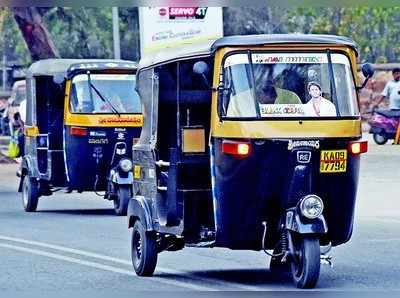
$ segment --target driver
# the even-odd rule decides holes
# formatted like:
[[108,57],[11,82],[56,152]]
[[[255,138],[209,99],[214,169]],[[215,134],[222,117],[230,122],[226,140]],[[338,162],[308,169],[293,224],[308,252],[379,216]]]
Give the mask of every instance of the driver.
[[105,97],[111,102],[112,108],[108,102],[103,102],[101,106],[100,107],[100,112],[106,113],[110,113],[113,112],[112,106],[114,108],[116,109],[118,113],[124,113],[127,111],[126,110],[122,101],[120,97],[117,93],[112,93],[111,96]]
[[92,113],[93,111],[89,96],[84,88],[78,84],[76,86],[77,100],[78,102],[77,107],[77,111],[81,113]]

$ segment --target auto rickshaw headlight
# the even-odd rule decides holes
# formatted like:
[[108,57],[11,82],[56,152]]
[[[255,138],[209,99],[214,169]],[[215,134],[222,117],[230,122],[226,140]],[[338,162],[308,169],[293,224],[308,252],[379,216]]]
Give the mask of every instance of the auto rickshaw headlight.
[[132,170],[133,165],[131,160],[127,159],[121,159],[119,163],[119,167],[125,172],[128,172]]
[[318,217],[322,214],[324,207],[322,199],[319,196],[315,195],[307,195],[301,199],[299,207],[300,209],[301,214],[305,217],[309,219],[314,219]]

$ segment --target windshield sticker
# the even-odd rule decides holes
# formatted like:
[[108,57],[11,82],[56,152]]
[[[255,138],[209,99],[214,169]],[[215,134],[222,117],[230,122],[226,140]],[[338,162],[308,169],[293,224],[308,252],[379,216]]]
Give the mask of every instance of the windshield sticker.
[[[119,74],[91,74],[90,76],[91,80],[95,80],[93,81],[100,80],[117,80],[115,81],[122,80],[135,80],[135,75]],[[82,81],[86,82],[88,81],[88,77],[87,74],[78,74],[80,75],[76,75],[73,79],[73,83],[82,82]]]
[[303,63],[301,64],[307,63],[311,63],[315,64],[326,63],[326,55],[291,55],[259,54],[253,54],[253,63]]
[[[252,62],[255,64],[328,64],[328,58],[326,53],[252,53]],[[227,57],[225,61],[224,67],[230,67],[234,65],[245,64],[249,64],[249,62],[247,54],[235,54]],[[332,54],[331,57],[332,63],[344,64],[349,66],[350,64],[348,59],[345,55],[341,54]]]
[[300,104],[259,104],[261,116],[266,117],[272,117],[276,116],[277,117],[304,116],[305,114],[304,106]]
[[106,63],[99,63],[101,64],[95,63],[83,63],[76,65],[71,66],[69,70],[72,71],[76,70],[77,69],[90,69],[109,68],[118,68],[118,67],[122,68],[126,68],[135,69],[136,67],[136,65],[128,63],[119,63],[110,62]]

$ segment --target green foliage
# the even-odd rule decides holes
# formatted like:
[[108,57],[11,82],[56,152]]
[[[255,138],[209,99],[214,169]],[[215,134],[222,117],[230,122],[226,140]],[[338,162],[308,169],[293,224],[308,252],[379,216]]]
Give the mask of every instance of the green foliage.
[[112,20],[111,9],[83,8],[61,8],[57,7],[50,10],[44,15],[44,20],[56,46],[59,51],[61,57],[66,58],[108,58],[112,57]]
[[361,61],[369,61],[374,62],[380,57],[385,57],[387,62],[397,62],[397,58],[400,53],[400,7],[376,7],[336,8],[332,7],[326,8],[319,7],[305,8],[298,8],[287,10],[270,7],[265,7],[264,9],[256,8],[235,7],[224,9],[224,30],[226,35],[243,34],[282,33],[301,33],[332,34],[348,36],[355,40],[359,46]]
[[[63,58],[113,58],[112,15],[112,11],[111,7],[99,8],[63,8],[57,7],[49,10],[44,16],[44,20],[53,38],[55,44]],[[123,59],[138,59],[139,47],[138,16],[136,8],[119,8],[119,19],[121,43],[121,55]]]
[[[353,38],[359,45],[361,62],[368,61],[372,62],[379,61],[396,62],[400,53],[400,7],[385,7],[325,8],[321,7],[284,9],[276,7],[255,8],[241,7],[224,8],[224,35],[268,33],[311,33],[344,35]],[[112,7],[94,8],[83,7],[79,8],[54,7],[40,9],[44,21],[62,58],[113,58],[112,23]],[[130,8],[119,8],[121,47],[121,54],[123,59],[137,60],[139,56],[139,36],[138,9],[134,7]],[[10,60],[16,60],[23,63],[29,62],[30,58],[26,46],[8,8],[2,8],[1,13],[6,12],[3,27],[0,33],[2,44],[0,51],[5,51]]]
[[119,8],[120,30],[121,55],[123,59],[131,60],[135,61],[139,60],[140,54],[140,41],[139,25],[138,8],[125,8]]
[[1,13],[3,21],[0,34],[0,43],[1,41],[0,51],[1,57],[5,53],[7,57],[7,61],[12,63],[21,64],[27,64],[31,62],[29,52],[26,45],[23,41],[22,35],[16,23],[15,22],[12,14],[8,8],[2,8]]
[[333,34],[348,36],[355,40],[359,46],[361,60],[374,62],[380,57],[385,57],[387,62],[397,62],[397,57],[400,53],[400,7],[359,7],[355,8],[309,8],[305,10],[311,17],[305,22],[300,22],[304,17],[304,9],[298,9],[291,12],[291,22],[288,23],[288,32],[307,32],[306,28],[311,28],[310,33]]

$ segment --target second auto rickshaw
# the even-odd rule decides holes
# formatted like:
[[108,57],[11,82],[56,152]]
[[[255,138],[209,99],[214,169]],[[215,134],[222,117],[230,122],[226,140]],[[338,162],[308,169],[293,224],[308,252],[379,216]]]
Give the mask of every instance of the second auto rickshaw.
[[[263,250],[271,256],[271,270],[290,268],[295,285],[300,288],[313,288],[319,277],[321,260],[329,263],[328,247],[346,243],[351,238],[360,160],[360,154],[367,151],[367,143],[361,140],[361,124],[355,75],[357,50],[353,41],[345,37],[321,35],[257,35],[226,37],[207,43],[167,50],[144,58],[139,63],[137,88],[143,105],[144,123],[139,142],[133,147],[134,193],[128,208],[129,225],[132,229],[131,249],[133,266],[137,274],[144,276],[152,275],[155,269],[158,253],[165,250],[179,250],[185,246],[208,247],[220,247],[245,250]],[[366,77],[372,76],[373,71],[368,63],[362,68]]]
[[69,192],[76,191],[92,191],[96,192],[105,191],[104,199],[113,200],[115,212],[119,215],[126,214],[127,205],[132,192],[132,173],[131,150],[133,143],[139,136],[142,124],[142,118],[140,101],[135,88],[137,63],[121,60],[94,60],[49,59],[36,62],[29,68],[27,78],[27,103],[25,135],[25,153],[23,157],[21,181],[19,190],[22,194],[24,209],[28,211],[36,211],[39,197],[51,195],[54,191],[64,188]]

